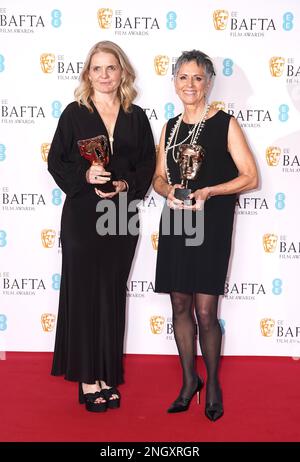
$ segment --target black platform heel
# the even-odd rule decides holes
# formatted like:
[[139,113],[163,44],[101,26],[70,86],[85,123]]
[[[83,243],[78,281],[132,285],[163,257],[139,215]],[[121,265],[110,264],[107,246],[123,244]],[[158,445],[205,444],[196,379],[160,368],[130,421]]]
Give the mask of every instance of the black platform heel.
[[189,407],[191,401],[195,394],[197,393],[197,403],[200,404],[200,392],[204,385],[204,381],[198,376],[197,377],[197,385],[195,390],[192,394],[190,398],[187,398],[180,396],[174,401],[168,409],[167,412],[170,413],[175,413],[187,411]]
[[211,402],[206,402],[205,410],[205,414],[208,419],[212,421],[215,421],[222,417],[224,413],[224,411],[222,399],[222,394],[221,390],[220,389],[218,393],[218,397],[217,401]]
[[101,398],[106,399],[103,395],[102,391],[97,392],[93,393],[88,393],[84,394],[83,391],[82,387],[82,383],[79,382],[79,403],[81,404],[85,404],[87,411],[94,412],[105,412],[107,409],[107,401],[100,402],[96,402],[97,399],[101,397]]
[[[104,388],[101,390],[102,396],[106,399],[107,405],[107,407],[111,409],[115,409],[120,407],[120,400],[121,398],[120,393],[117,388],[113,387],[109,388]],[[117,398],[111,397],[113,396],[111,395],[116,395],[119,397]]]

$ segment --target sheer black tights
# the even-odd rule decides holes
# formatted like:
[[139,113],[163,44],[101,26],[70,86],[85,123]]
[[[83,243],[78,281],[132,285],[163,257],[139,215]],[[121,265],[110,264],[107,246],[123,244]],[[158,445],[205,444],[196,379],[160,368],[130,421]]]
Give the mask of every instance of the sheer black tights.
[[202,355],[207,371],[206,396],[206,400],[210,402],[217,401],[219,388],[218,377],[218,370],[221,346],[222,334],[220,326],[217,318],[218,300],[218,296],[198,293],[192,294],[176,292],[170,293],[173,312],[173,319],[174,335],[180,358],[183,375],[183,385],[180,394],[183,397],[189,398],[194,391],[197,383],[197,374],[195,368],[195,356],[196,326],[194,314],[194,306],[199,330],[199,338]]
[[195,369],[195,349],[196,329],[195,320],[192,308],[193,298],[191,294],[185,294],[177,292],[171,292],[171,300],[173,312],[173,324],[175,340],[179,354],[183,373],[183,384],[180,395],[185,398],[189,398],[192,394],[197,383],[197,377]]

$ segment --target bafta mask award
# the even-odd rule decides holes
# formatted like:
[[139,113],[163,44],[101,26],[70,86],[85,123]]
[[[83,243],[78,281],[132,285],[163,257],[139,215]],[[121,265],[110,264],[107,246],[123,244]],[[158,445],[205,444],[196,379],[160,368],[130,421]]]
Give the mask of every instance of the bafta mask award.
[[[80,151],[80,155],[89,161],[93,165],[100,165],[105,168],[109,161],[109,150],[107,137],[104,135],[100,135],[95,137],[83,140],[79,140],[77,143]],[[104,184],[95,184],[94,186],[104,192],[111,192],[116,191],[114,187],[111,180]]]
[[188,181],[196,179],[198,173],[199,173],[204,157],[204,150],[202,146],[194,144],[182,144],[179,148],[178,156],[177,161],[179,165],[180,171],[182,189],[176,188],[175,191],[175,197],[183,201],[185,205],[192,205],[192,200],[188,198],[189,194],[193,191],[188,187]]

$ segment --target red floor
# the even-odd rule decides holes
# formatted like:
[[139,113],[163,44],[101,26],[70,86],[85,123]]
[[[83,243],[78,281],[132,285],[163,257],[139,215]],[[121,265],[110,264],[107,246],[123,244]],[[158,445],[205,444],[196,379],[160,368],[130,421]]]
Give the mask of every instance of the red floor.
[[[126,376],[126,383],[120,387],[122,401],[120,409],[112,410],[99,414],[86,412],[84,406],[77,403],[77,384],[49,375],[52,353],[7,353],[6,360],[0,360],[0,407],[1,411],[0,432],[0,441],[5,442],[197,442],[300,442],[300,361],[281,357],[223,357],[220,370],[220,375],[223,391],[225,414],[219,421],[212,423],[204,415],[205,389],[201,394],[200,407],[193,401],[188,412],[171,415],[166,413],[166,409],[176,397],[180,388],[180,370],[177,356],[127,355],[124,361]],[[201,356],[198,361],[200,375],[205,375]]]

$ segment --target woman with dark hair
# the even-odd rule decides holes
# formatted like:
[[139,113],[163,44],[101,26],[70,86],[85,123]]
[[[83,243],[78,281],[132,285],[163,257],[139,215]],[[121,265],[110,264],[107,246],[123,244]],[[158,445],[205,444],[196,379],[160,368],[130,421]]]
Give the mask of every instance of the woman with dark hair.
[[[118,229],[118,218],[122,213],[127,220],[138,211],[136,207],[129,215],[127,207],[120,210],[122,204],[142,199],[150,186],[155,164],[155,147],[149,122],[143,110],[132,102],[137,94],[134,88],[135,73],[124,51],[115,42],[103,41],[93,46],[88,55],[80,77],[80,83],[75,92],[76,101],[69,104],[62,113],[51,146],[48,158],[48,169],[58,185],[66,194],[61,223],[62,272],[58,319],[52,370],[52,375],[63,375],[68,380],[79,382],[79,400],[86,405],[88,411],[101,412],[109,408],[117,408],[120,404],[120,393],[116,387],[123,382],[123,367],[122,363],[125,322],[126,285],[138,238],[138,233]],[[114,222],[111,228],[97,225],[106,212],[105,205],[115,212],[107,217]]]
[[[205,415],[213,422],[223,415],[223,401],[218,375],[222,333],[217,317],[218,301],[220,295],[224,294],[224,286],[230,254],[236,194],[257,187],[257,172],[252,153],[235,118],[210,106],[206,98],[215,72],[212,61],[207,55],[197,50],[183,52],[176,62],[174,79],[176,92],[184,107],[183,112],[171,120],[163,127],[153,184],[155,191],[168,199],[162,214],[159,237],[155,291],[170,294],[173,313],[173,327],[183,373],[183,383],[179,396],[168,409],[169,413],[187,411],[192,398],[204,385],[195,368],[195,313],[197,321],[200,346],[207,371]],[[187,223],[193,223],[194,237],[186,228]],[[199,237],[202,223],[204,227],[203,239]]]

